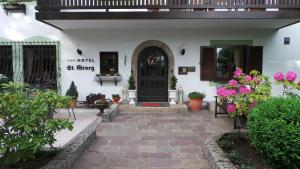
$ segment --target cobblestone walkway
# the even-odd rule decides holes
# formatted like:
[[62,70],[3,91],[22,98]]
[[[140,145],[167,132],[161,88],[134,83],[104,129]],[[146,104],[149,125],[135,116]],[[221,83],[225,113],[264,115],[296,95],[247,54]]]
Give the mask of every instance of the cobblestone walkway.
[[232,123],[227,116],[215,119],[213,113],[208,111],[202,111],[200,112],[187,114],[169,113],[122,113],[111,123],[103,123],[97,130],[97,139],[88,149],[74,167],[76,169],[163,169],[208,169],[210,168],[202,153],[202,145],[207,137],[218,132],[232,129]]

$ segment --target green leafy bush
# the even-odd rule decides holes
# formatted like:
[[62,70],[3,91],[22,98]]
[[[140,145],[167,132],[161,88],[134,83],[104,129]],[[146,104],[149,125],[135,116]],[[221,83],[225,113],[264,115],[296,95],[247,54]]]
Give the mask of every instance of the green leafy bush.
[[250,114],[248,118],[248,122],[247,127],[251,143],[257,150],[262,152],[270,164],[274,166],[274,168],[283,169],[283,168],[290,169],[300,169],[300,98],[288,97],[286,98],[273,98],[263,102],[253,109],[252,109]]
[[8,84],[4,84],[4,92],[0,92],[0,120],[0,136],[1,140],[0,145],[0,153],[4,155],[4,162],[10,165],[14,165],[20,162],[35,158],[36,154],[44,150],[45,146],[51,146],[56,141],[53,134],[63,129],[72,129],[73,123],[66,120],[50,119],[48,114],[52,114],[56,108],[61,108],[69,106],[69,103],[71,98],[57,95],[54,91],[47,91],[43,92],[30,90],[26,85],[10,83]]
[[206,95],[205,93],[195,92],[191,92],[191,94],[190,92],[188,96],[189,98],[190,99],[203,99],[207,96]]

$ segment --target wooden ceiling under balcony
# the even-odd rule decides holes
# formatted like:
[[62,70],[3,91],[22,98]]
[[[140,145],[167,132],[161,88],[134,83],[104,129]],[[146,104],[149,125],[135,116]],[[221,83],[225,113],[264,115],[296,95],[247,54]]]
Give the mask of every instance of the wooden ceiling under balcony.
[[149,19],[153,20],[170,19],[273,19],[271,20],[282,19],[287,21],[281,26],[285,26],[300,21],[300,0],[37,0],[36,12],[36,18],[41,21],[51,24],[50,20],[62,20],[66,21],[75,20],[145,20]]

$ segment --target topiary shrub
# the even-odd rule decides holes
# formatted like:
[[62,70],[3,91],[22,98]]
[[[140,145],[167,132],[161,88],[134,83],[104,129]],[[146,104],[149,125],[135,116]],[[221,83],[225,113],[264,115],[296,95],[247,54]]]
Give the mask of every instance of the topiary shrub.
[[288,97],[286,98],[273,98],[263,102],[253,109],[251,111],[248,120],[247,127],[251,144],[259,151],[263,153],[268,162],[272,165],[277,169],[299,169],[300,167],[300,99],[293,97]]
[[128,81],[129,87],[128,86],[129,90],[135,90],[136,88],[135,83],[135,79],[133,74],[130,75],[132,76],[130,76]]
[[78,94],[77,87],[74,82],[75,81],[72,81],[70,86],[66,93],[66,96],[69,96],[73,98],[73,99],[77,99],[78,98]]

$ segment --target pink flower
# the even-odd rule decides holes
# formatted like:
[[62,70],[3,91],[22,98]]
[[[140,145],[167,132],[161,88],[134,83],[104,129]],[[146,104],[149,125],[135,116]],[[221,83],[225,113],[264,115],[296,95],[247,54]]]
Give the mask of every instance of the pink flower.
[[250,75],[246,75],[245,78],[245,80],[249,82],[250,80],[251,82],[252,78]]
[[255,100],[254,102],[252,102],[249,106],[250,109],[254,108],[256,105],[257,104]]
[[224,87],[221,87],[217,89],[217,95],[223,97],[228,97],[229,95],[229,94],[228,90]]
[[245,86],[241,86],[239,89],[239,92],[242,94],[246,94],[251,93],[251,89]]
[[280,81],[284,80],[284,74],[282,72],[278,72],[274,74],[274,78],[276,81]]
[[229,95],[232,96],[236,96],[237,92],[235,91],[237,90],[232,89],[228,90]]
[[226,106],[228,107],[226,109],[228,113],[232,113],[236,112],[236,105],[234,104],[230,104]]
[[236,69],[236,71],[234,73],[234,78],[237,78],[243,75],[243,73],[241,69],[240,68]]
[[233,79],[228,82],[228,83],[230,86],[237,87],[238,85],[238,81],[237,81]]
[[296,72],[290,71],[286,74],[286,79],[290,82],[296,81],[294,80],[297,78],[297,74],[295,73]]
[[256,84],[260,84],[261,80],[256,78],[257,77],[253,77],[253,79],[252,79]]

